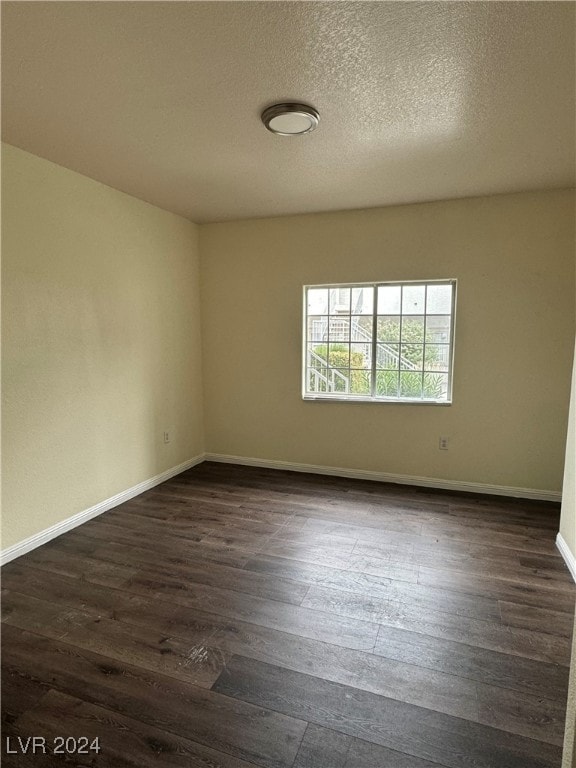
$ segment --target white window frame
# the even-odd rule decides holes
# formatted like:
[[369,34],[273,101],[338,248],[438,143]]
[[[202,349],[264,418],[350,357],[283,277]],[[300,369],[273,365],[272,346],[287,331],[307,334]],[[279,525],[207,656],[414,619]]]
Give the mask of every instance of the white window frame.
[[[453,392],[453,371],[456,307],[457,279],[438,279],[436,280],[387,281],[380,282],[307,285],[303,286],[303,333],[302,356],[302,399],[309,401],[333,401],[431,405],[451,405]],[[445,399],[406,397],[392,397],[376,395],[377,335],[376,330],[378,314],[378,288],[382,286],[421,286],[452,285],[448,361],[447,380],[447,394]],[[355,394],[347,392],[312,392],[307,390],[308,374],[308,350],[310,342],[308,336],[308,289],[341,289],[366,288],[373,287],[372,323],[373,321],[371,365],[371,388],[371,394]],[[434,315],[427,313],[425,304],[423,316],[426,325],[426,318]],[[399,318],[401,323],[403,317],[410,316],[402,312],[401,305]],[[426,326],[425,324],[423,346],[425,355],[426,337]],[[425,372],[423,364],[422,377]]]

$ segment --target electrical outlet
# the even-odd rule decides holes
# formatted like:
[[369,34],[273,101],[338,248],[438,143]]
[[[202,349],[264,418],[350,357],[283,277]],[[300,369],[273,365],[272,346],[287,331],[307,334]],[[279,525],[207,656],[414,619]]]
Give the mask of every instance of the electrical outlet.
[[449,448],[449,438],[445,436],[440,436],[439,439],[439,449],[442,450],[448,450]]
[[171,439],[170,432],[168,431],[164,431],[163,435],[164,443],[169,443]]

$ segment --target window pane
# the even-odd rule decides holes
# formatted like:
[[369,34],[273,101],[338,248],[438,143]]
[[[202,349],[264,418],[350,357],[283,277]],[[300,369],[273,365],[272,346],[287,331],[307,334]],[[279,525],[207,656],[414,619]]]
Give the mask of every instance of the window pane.
[[307,353],[307,383],[309,391],[316,392],[327,392],[327,376],[328,370],[326,356],[326,347],[324,345],[324,355],[317,353],[322,351],[322,347],[315,345],[309,345]]
[[425,364],[424,366],[427,371],[448,371],[449,363],[449,345],[427,344],[425,350]]
[[378,287],[378,314],[385,315],[391,315],[400,314],[401,308],[401,286],[382,286]]
[[364,370],[350,370],[350,394],[363,395],[371,395],[371,372]]
[[425,311],[425,285],[403,285],[402,300],[402,314],[419,315],[423,315]]
[[376,366],[378,369],[397,370],[399,367],[400,349],[399,344],[391,344],[377,343],[377,355]]
[[328,347],[328,363],[332,368],[343,369],[349,368],[350,364],[350,344],[334,343],[330,343]]
[[390,342],[398,342],[400,339],[400,316],[396,315],[394,316],[379,316],[377,319],[377,337],[379,341]]
[[347,393],[349,388],[348,351],[347,345],[329,345],[331,350],[329,363],[328,345],[311,344],[308,348],[307,362],[308,366],[308,381],[312,392],[338,392]]
[[427,314],[439,314],[443,315],[451,313],[452,301],[452,285],[429,285],[427,289],[427,305],[426,310]]
[[327,392],[327,370],[314,367],[308,369],[308,390],[312,392]]
[[376,374],[376,395],[380,397],[398,397],[399,387],[399,374],[394,371],[378,371]]
[[367,341],[371,342],[373,333],[373,320],[372,316],[353,315],[350,320],[351,322],[351,340],[359,342]]
[[343,341],[348,342],[350,339],[350,316],[332,317],[331,315],[330,320],[330,341]]
[[443,400],[447,399],[448,389],[448,374],[430,373],[424,373],[424,388],[423,395],[425,398]]
[[421,399],[422,395],[422,373],[407,372],[403,371],[400,374],[400,397]]
[[328,316],[308,316],[308,341],[323,341],[327,339],[328,327]]
[[350,374],[349,370],[337,369],[330,369],[328,374],[329,382],[329,391],[349,394],[350,388]]
[[373,314],[373,302],[374,290],[372,286],[368,287],[354,288],[352,290],[352,304],[351,308],[353,314],[369,315]]
[[315,371],[309,371],[308,375],[307,388],[308,391],[314,393],[322,392],[326,392],[326,386],[325,379],[321,378],[319,374]]
[[328,356],[327,345],[322,345],[312,344],[308,346],[307,359],[309,378],[313,378],[317,385],[322,381],[324,385],[322,391],[329,391],[328,383],[329,379],[330,368],[328,364]]
[[313,343],[308,345],[308,354],[309,360],[307,364],[317,366],[327,366],[327,344],[317,344]]
[[330,314],[349,314],[350,310],[350,288],[345,287],[330,288],[330,308],[329,310]]
[[438,316],[431,316],[426,318],[426,341],[433,343],[450,343],[450,315],[440,315]]
[[402,330],[401,328],[402,341],[406,343],[423,343],[424,339],[424,316],[410,316],[402,318]]
[[408,345],[402,344],[400,352],[401,356],[400,361],[400,367],[403,369],[422,370],[423,366],[423,352],[424,348],[423,345],[409,344]]
[[352,368],[359,369],[371,369],[371,343],[351,343],[351,349],[350,364]]
[[328,313],[328,289],[320,289],[310,288],[307,292],[307,310],[308,314],[320,315]]

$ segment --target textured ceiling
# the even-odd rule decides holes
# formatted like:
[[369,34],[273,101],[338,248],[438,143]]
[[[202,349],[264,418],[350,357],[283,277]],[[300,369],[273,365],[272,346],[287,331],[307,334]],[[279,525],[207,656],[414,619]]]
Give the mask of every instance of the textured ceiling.
[[[366,207],[533,189],[574,186],[575,159],[575,3],[566,2],[2,2],[2,110],[3,140],[198,222]],[[283,100],[306,101],[318,108],[322,119],[316,132],[303,137],[276,137],[266,131],[258,119],[264,106]]]

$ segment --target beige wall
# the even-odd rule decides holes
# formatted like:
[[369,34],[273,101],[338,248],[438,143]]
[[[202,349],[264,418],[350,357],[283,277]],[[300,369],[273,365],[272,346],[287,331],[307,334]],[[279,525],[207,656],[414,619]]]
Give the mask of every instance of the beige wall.
[[[380,209],[206,225],[200,227],[203,348],[207,450],[213,453],[551,491],[561,490],[574,332],[574,194],[569,191],[551,191]],[[414,405],[303,402],[300,396],[302,291],[303,284],[444,278],[459,279],[453,405],[448,407]],[[439,435],[450,436],[450,451],[438,451]]]
[[[7,547],[202,452],[203,436],[198,284],[197,227],[190,222],[17,149],[3,145],[3,478],[3,548]],[[163,444],[163,430],[172,431],[172,443]]]

